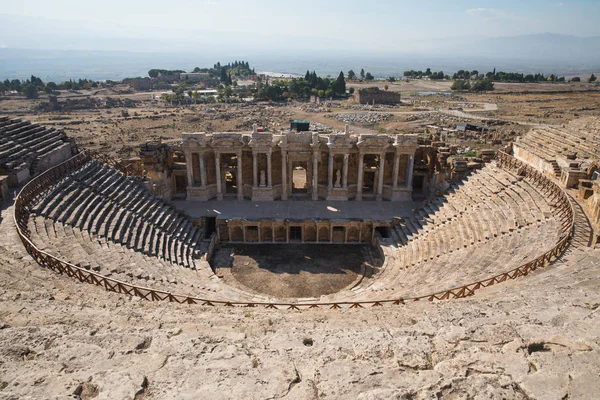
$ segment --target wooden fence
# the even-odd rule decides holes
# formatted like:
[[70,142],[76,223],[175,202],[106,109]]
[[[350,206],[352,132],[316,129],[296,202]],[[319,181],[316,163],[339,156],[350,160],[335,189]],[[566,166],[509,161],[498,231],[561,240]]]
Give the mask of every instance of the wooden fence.
[[27,225],[31,207],[67,175],[76,170],[92,159],[88,152],[82,152],[65,162],[41,174],[25,185],[16,198],[14,210],[15,225],[22,242],[31,256],[43,267],[86,283],[102,287],[108,291],[137,297],[151,301],[163,301],[210,306],[247,307],[263,307],[271,309],[289,309],[294,310],[320,308],[329,308],[333,309],[375,307],[387,305],[399,305],[414,301],[432,301],[464,298],[475,294],[477,290],[506,281],[523,277],[534,271],[547,265],[562,254],[567,248],[574,229],[574,211],[568,196],[558,185],[530,166],[503,152],[498,152],[496,156],[497,165],[525,178],[542,193],[556,208],[561,224],[562,234],[560,239],[553,248],[535,259],[509,271],[481,280],[423,296],[407,298],[377,299],[353,302],[245,302],[210,299],[172,293],[138,286],[101,275],[77,266],[38,249],[31,240]]

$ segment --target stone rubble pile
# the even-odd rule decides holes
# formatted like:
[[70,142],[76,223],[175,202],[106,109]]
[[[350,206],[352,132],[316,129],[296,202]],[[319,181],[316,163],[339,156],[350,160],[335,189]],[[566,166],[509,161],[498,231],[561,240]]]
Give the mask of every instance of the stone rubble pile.
[[357,125],[364,124],[371,124],[386,121],[390,118],[392,114],[388,113],[368,113],[364,112],[362,113],[347,113],[343,114],[327,115],[326,117],[335,119],[339,121],[343,122],[347,124]]

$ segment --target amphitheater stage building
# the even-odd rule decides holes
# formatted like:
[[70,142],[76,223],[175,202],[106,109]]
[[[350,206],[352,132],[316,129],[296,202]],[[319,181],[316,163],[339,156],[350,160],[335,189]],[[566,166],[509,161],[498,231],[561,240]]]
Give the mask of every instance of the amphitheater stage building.
[[326,134],[314,132],[258,132],[255,125],[252,133],[183,133],[182,151],[185,155],[185,171],[175,171],[175,192],[185,185],[186,200],[191,201],[223,200],[227,199],[259,201],[286,200],[290,199],[340,201],[369,199],[395,201],[411,200],[415,155],[418,146],[417,135],[353,135],[347,130],[341,134]]

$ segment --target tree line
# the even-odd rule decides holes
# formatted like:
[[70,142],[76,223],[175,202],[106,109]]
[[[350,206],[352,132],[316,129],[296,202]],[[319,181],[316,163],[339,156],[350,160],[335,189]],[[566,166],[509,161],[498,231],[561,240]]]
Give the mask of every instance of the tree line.
[[358,77],[352,69],[347,72],[347,74],[348,80],[353,81],[371,81],[375,79],[373,75],[369,72],[365,72],[364,68],[361,68],[360,74]]
[[30,79],[22,80],[17,79],[9,80],[7,79],[0,83],[0,93],[4,95],[8,92],[14,91],[24,95],[28,98],[32,99],[38,97],[38,92],[42,91],[48,94],[61,90],[79,90],[96,88],[102,83],[86,79],[70,80],[58,84],[54,82],[43,82],[41,78],[31,75]]
[[435,72],[431,72],[431,68],[427,68],[425,72],[418,70],[419,71],[414,70],[404,71],[403,76],[407,78],[420,79],[426,77],[430,79],[435,80],[449,79],[448,75],[445,75],[443,71]]
[[311,72],[307,71],[304,77],[287,79],[279,79],[275,80],[271,83],[266,82],[265,84],[259,83],[256,97],[262,99],[279,100],[291,98],[306,99],[311,96],[326,97],[342,97],[346,96],[346,83],[343,71],[341,71],[336,79],[328,77],[323,78],[317,75],[315,71]]

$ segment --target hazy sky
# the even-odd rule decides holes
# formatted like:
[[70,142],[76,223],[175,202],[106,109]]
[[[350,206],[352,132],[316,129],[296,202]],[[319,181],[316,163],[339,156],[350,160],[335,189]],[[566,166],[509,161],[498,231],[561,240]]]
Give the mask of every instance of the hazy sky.
[[[397,0],[345,0],[341,1],[305,0],[300,1],[282,0],[185,0],[179,1],[151,0],[105,0],[92,2],[83,0],[3,0],[2,12],[5,18],[33,17],[46,19],[60,27],[54,20],[66,20],[71,27],[80,27],[83,33],[109,37],[154,37],[175,38],[187,31],[199,31],[244,32],[276,37],[286,36],[317,37],[339,39],[356,44],[378,43],[382,47],[391,48],[394,42],[477,35],[490,36],[505,36],[549,32],[582,36],[600,36],[600,0],[559,1],[529,0],[476,1],[444,0],[411,1]],[[2,36],[10,34],[0,27]]]

